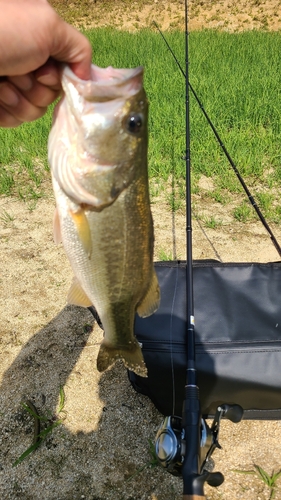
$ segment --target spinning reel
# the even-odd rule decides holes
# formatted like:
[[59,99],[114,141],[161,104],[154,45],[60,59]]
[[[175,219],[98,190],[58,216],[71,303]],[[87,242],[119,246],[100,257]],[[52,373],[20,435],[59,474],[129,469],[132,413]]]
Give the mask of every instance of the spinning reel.
[[[186,450],[189,444],[186,440],[184,428],[182,428],[182,418],[175,416],[169,416],[165,418],[156,435],[155,450],[159,462],[167,471],[176,476],[182,476],[182,466]],[[210,428],[204,418],[201,418],[200,440],[199,461],[199,466],[200,474],[208,477],[204,477],[208,484],[216,487],[221,485],[224,480],[224,476],[219,472],[211,473],[205,467],[216,448],[221,448],[218,441],[221,419],[224,418],[236,423],[240,422],[243,416],[243,409],[238,405],[232,405],[224,404],[217,407],[212,425]]]

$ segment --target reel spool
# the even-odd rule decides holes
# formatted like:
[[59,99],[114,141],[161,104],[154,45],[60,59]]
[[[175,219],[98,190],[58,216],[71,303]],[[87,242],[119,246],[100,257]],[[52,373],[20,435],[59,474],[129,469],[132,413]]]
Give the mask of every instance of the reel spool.
[[[185,438],[185,433],[182,427],[182,418],[175,416],[167,416],[164,419],[156,435],[155,444],[155,450],[159,463],[170,473],[176,476],[182,476],[182,467],[187,445]],[[201,433],[199,467],[200,472],[205,478],[208,484],[215,487],[220,486],[224,480],[224,476],[219,472],[209,472],[205,467],[216,448],[221,448],[218,439],[221,419],[224,418],[236,423],[240,422],[243,416],[243,410],[241,406],[237,405],[232,405],[224,404],[218,406],[211,428],[207,423],[203,417],[201,420]]]

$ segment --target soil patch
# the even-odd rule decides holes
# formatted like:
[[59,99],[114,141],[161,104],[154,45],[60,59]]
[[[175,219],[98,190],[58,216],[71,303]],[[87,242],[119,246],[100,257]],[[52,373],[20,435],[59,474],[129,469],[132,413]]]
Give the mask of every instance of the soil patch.
[[[125,0],[109,0],[105,1],[99,0],[52,0],[51,2],[65,19],[80,27],[93,27],[110,26],[126,30],[133,31],[151,26],[152,21],[156,20],[160,28],[164,30],[173,29],[184,29],[184,0],[176,0],[168,2],[164,0],[141,0],[137,1]],[[209,28],[224,30],[232,32],[257,29],[272,30],[281,30],[280,4],[274,0],[261,1],[255,0],[248,1],[238,0],[234,1],[226,0],[217,1],[209,0],[189,0],[188,4],[189,16],[189,30],[197,30]]]
[[[7,212],[14,219],[5,223],[0,220],[1,296],[1,319],[0,352],[1,367],[0,492],[2,499],[63,500],[83,499],[92,500],[181,500],[182,482],[159,468],[151,468],[152,457],[149,452],[149,440],[153,441],[162,418],[147,398],[135,393],[129,383],[126,371],[120,363],[101,376],[96,369],[96,359],[102,333],[88,311],[74,306],[66,306],[66,296],[72,277],[69,265],[61,246],[54,246],[52,235],[52,223],[54,200],[51,191],[47,198],[39,201],[35,209],[30,211],[27,205],[14,198],[0,198],[0,213]],[[268,499],[268,489],[255,476],[239,475],[232,470],[250,470],[255,462],[269,472],[280,467],[280,440],[281,422],[245,422],[235,425],[223,422],[221,434],[222,449],[214,455],[216,466],[226,477],[225,483],[218,489],[206,488],[208,499],[223,499],[245,498],[245,490],[249,500]],[[205,228],[194,220],[194,259],[219,257],[225,261],[260,261],[278,260],[278,255],[259,223],[248,225],[228,223],[215,230]],[[185,213],[172,213],[164,198],[158,198],[152,205],[156,236],[155,258],[159,252],[185,259]],[[64,420],[36,451],[14,469],[11,464],[31,445],[34,429],[33,419],[21,406],[22,401],[31,400],[42,414],[52,417],[56,414],[60,387],[64,387],[66,400]],[[203,208],[208,217],[218,209],[205,203]],[[276,236],[281,237],[279,227]]]

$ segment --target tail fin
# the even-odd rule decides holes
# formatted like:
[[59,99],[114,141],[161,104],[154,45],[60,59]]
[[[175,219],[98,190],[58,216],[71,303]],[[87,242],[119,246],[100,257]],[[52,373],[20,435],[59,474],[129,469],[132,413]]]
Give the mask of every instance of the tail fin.
[[117,359],[121,359],[124,363],[126,367],[130,370],[143,377],[147,377],[147,369],[145,364],[140,346],[136,339],[131,345],[127,346],[113,347],[103,341],[100,347],[97,359],[97,368],[99,372],[103,372],[117,361]]

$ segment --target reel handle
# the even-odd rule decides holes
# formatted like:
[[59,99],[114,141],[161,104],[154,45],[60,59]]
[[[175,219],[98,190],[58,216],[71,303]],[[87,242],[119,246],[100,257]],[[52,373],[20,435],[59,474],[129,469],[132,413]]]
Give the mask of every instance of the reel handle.
[[[188,487],[188,493],[183,492],[183,500],[206,500],[204,493],[204,484],[206,483],[213,487],[217,487],[221,485],[224,480],[224,476],[219,472],[212,472],[204,471],[200,474],[192,474],[189,478],[189,485],[185,485]],[[191,492],[194,491],[194,493]]]
[[221,404],[219,408],[223,411],[222,415],[224,418],[229,420],[234,423],[239,423],[243,417],[243,409],[240,405],[236,404],[228,405],[230,404]]

